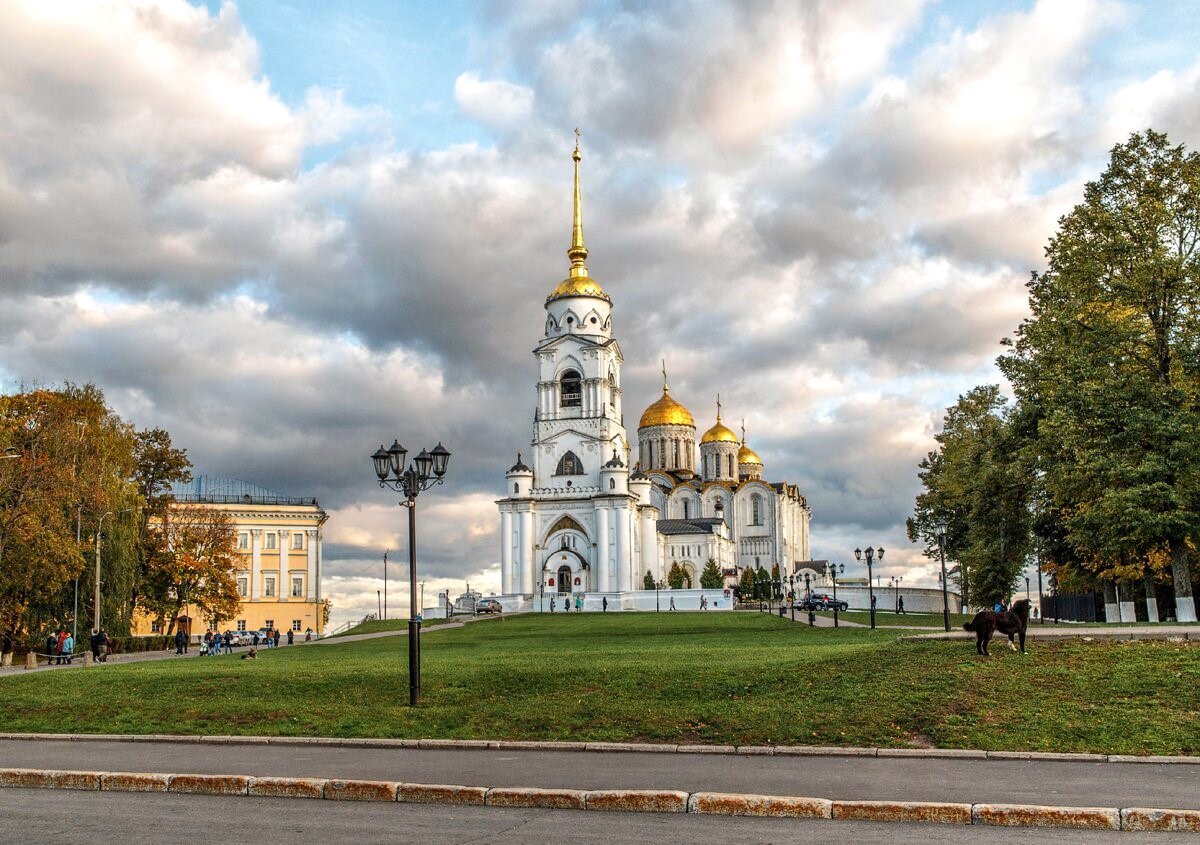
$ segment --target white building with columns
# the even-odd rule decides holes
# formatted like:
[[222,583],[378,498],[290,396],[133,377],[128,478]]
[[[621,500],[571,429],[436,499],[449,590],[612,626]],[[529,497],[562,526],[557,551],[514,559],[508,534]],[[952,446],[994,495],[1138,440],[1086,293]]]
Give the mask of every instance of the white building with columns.
[[[685,573],[685,591],[673,593],[689,607],[698,606],[702,592],[708,607],[724,610],[732,604],[728,589],[700,590],[699,575],[711,557],[732,585],[740,565],[781,563],[785,575],[808,556],[808,505],[794,485],[763,483],[760,460],[745,443],[719,438],[700,448],[700,472],[697,468],[695,425],[690,413],[671,398],[664,378],[663,396],[642,414],[635,453],[624,424],[621,370],[624,357],[614,334],[612,299],[589,274],[583,235],[579,170],[581,155],[577,145],[574,151],[574,203],[569,275],[546,298],[544,332],[533,350],[538,373],[532,436],[528,451],[521,451],[505,478],[505,497],[497,501],[500,514],[501,601],[508,610],[547,608],[549,598],[582,598],[590,610],[606,604],[611,609],[654,608],[655,590],[646,583],[666,582],[673,563]],[[640,468],[630,468],[633,454],[640,458]],[[748,522],[744,527],[736,521],[744,513]]]

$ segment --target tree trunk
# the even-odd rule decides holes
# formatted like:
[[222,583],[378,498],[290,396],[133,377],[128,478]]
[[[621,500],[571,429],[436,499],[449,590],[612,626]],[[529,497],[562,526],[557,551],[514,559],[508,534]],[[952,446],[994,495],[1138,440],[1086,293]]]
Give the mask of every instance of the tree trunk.
[[1176,610],[1176,622],[1193,622],[1197,621],[1196,609],[1192,589],[1189,562],[1189,550],[1185,541],[1179,539],[1170,541],[1170,552]]
[[1103,585],[1105,616],[1105,621],[1110,623],[1119,621],[1119,612],[1116,592],[1115,583],[1111,581],[1104,581]]
[[1152,569],[1148,567],[1144,570],[1143,580],[1146,596],[1145,600],[1146,604],[1147,616],[1149,622],[1158,622],[1159,618],[1157,605],[1156,590],[1156,586]]

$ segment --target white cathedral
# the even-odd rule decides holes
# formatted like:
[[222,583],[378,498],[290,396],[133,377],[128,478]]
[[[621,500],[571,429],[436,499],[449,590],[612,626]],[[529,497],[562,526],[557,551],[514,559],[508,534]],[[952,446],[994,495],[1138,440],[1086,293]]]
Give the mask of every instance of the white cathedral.
[[[673,592],[693,610],[702,594],[713,610],[731,607],[729,591],[745,568],[778,569],[785,579],[808,561],[810,507],[794,484],[764,482],[762,461],[744,440],[722,423],[719,399],[715,423],[700,439],[697,469],[696,425],[692,414],[670,395],[665,368],[662,395],[643,412],[638,425],[636,468],[630,469],[631,446],[624,423],[621,382],[623,356],[612,330],[612,299],[588,273],[582,225],[579,171],[580,150],[574,149],[574,206],[569,275],[547,298],[545,330],[534,351],[538,369],[537,400],[530,450],[506,473],[506,497],[499,500],[502,603],[507,610],[545,609],[550,598],[583,598],[587,609],[653,609],[657,599],[653,583],[665,584],[673,563],[684,571],[684,594]],[[700,574],[711,557],[722,571],[726,588],[700,591]]]

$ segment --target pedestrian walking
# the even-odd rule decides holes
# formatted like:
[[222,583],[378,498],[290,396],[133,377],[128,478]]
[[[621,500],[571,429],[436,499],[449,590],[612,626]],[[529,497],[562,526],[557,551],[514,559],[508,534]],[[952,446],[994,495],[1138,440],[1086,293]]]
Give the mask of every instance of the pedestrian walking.
[[877,602],[877,597],[872,594],[870,603],[871,607],[871,610],[875,610]]
[[608,605],[607,596],[602,597],[602,612],[606,612]]
[[582,608],[583,602],[582,596],[577,596],[575,600],[575,605],[577,612],[582,612]]
[[555,611],[555,598],[551,596],[550,603],[550,612],[552,615]]
[[93,631],[91,635],[89,644],[93,659],[94,662],[99,662],[100,653],[99,638],[99,631]]
[[252,647],[256,649],[260,643],[260,637],[257,629],[252,636]]
[[98,658],[101,663],[107,663],[107,657],[111,649],[111,643],[105,630],[102,626],[97,635],[99,650],[99,654]]
[[287,639],[289,646],[294,644],[294,633],[293,629],[289,629],[287,635]]
[[674,598],[672,595],[670,598],[669,611],[674,611],[676,610]]
[[[65,643],[69,636],[65,628],[61,628],[59,633],[56,653],[58,655],[56,663],[61,664],[64,662],[65,658],[68,653],[65,649]],[[73,639],[72,641],[72,648],[73,646]]]
[[206,656],[212,654],[212,633],[211,629],[206,629],[203,639],[204,645],[202,651],[202,655]]
[[902,596],[900,596],[897,601],[898,613],[903,614],[907,614],[904,606],[904,600]]
[[305,635],[305,642],[311,641],[312,637],[312,628],[307,628]]
[[175,638],[176,654],[180,655],[184,654],[184,647],[187,639],[181,627],[175,632]]
[[279,647],[281,636],[280,630],[277,627],[274,632],[274,647],[277,648]]
[[65,632],[65,637],[63,641],[62,650],[63,658],[67,664],[72,664],[74,654],[74,639],[69,632]]
[[229,654],[233,654],[233,632],[226,630],[223,641],[224,645],[225,653]]
[[47,660],[47,665],[53,664],[60,654],[59,645],[59,638],[53,631],[48,634],[47,639],[45,644]]
[[707,599],[705,595],[701,595],[700,600],[700,609],[703,611],[707,609]]

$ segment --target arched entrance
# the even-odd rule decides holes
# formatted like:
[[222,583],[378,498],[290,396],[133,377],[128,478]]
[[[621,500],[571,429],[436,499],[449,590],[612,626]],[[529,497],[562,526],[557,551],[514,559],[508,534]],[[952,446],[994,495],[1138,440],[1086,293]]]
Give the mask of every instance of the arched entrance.
[[557,573],[557,591],[560,593],[570,593],[572,589],[572,570],[568,565],[559,566]]
[[691,563],[685,562],[681,564],[681,569],[683,573],[682,589],[695,589],[697,582],[695,572],[695,568]]
[[543,568],[547,575],[554,583],[547,583],[547,592],[560,593],[587,592],[589,588],[588,571],[590,567],[581,554],[571,548],[556,548],[546,558]]

